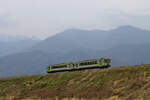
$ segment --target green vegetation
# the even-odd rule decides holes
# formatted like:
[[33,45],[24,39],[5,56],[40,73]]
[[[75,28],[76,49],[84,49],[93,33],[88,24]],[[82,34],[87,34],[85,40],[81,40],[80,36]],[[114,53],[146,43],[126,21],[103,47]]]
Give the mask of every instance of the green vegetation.
[[[138,66],[124,67],[116,68],[100,70],[87,70],[78,72],[62,73],[51,74],[21,77],[2,79],[0,79],[0,100],[77,100],[81,98],[84,100],[135,100],[133,99],[140,100],[149,100],[150,96],[150,65],[140,65],[142,66]],[[68,98],[73,98],[71,99],[66,99]]]

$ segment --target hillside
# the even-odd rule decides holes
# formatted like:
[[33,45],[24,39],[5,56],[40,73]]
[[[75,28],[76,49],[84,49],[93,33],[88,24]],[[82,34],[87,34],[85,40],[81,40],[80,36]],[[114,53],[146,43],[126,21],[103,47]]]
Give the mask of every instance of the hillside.
[[[0,100],[79,100],[79,98],[83,100],[136,100],[149,100],[150,96],[150,65],[142,65],[140,66],[135,66],[125,67],[115,68],[100,70],[87,70],[79,72],[61,73],[43,75],[31,76],[21,77],[7,78],[0,79]],[[69,99],[66,98],[71,98]]]

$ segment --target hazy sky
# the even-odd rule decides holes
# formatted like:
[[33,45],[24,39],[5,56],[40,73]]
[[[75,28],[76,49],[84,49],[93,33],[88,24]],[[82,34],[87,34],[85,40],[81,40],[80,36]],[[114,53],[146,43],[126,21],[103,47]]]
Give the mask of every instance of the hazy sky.
[[42,38],[44,38],[55,34],[66,29],[72,28],[91,29],[108,29],[116,27],[122,25],[132,25],[140,27],[147,29],[150,29],[150,0],[0,0],[0,34],[22,35],[29,36],[36,36]]

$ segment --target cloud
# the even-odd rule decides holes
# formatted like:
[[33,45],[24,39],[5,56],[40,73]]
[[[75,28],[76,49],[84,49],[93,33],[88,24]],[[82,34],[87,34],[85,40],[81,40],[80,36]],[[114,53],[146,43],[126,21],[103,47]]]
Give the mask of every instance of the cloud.
[[[94,28],[101,29],[108,29],[119,26],[120,25],[125,25],[127,24],[136,26],[143,27],[150,29],[149,19],[150,17],[150,0],[1,0],[0,6],[0,10],[2,9],[6,12],[4,13],[0,13],[0,28],[4,30],[2,31],[9,34],[16,34],[30,36],[34,35],[41,37],[45,37],[53,35],[58,32],[62,31],[69,28],[77,28],[96,29]],[[0,32],[2,32],[1,29]]]
[[104,17],[101,19],[103,19],[102,23],[106,23],[104,25],[110,28],[116,27],[124,25],[131,25],[147,29],[150,29],[150,19],[149,21],[150,15],[149,10],[145,11],[146,10],[142,10],[140,11],[144,13],[136,14],[131,14],[127,12],[122,11],[117,9],[108,9],[106,10],[105,10],[103,14],[104,14]]
[[15,18],[11,15],[8,13],[0,12],[0,29],[10,28],[15,27],[17,23],[16,22]]

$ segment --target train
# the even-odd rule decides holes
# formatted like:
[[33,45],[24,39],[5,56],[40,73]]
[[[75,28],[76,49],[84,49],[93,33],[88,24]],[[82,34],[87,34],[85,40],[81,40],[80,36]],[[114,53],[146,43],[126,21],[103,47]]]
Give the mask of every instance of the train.
[[77,62],[65,63],[52,65],[48,65],[47,68],[47,73],[51,73],[62,72],[68,72],[82,70],[91,69],[95,69],[97,68],[102,69],[111,67],[111,59],[109,58],[98,58],[96,59],[86,60]]

